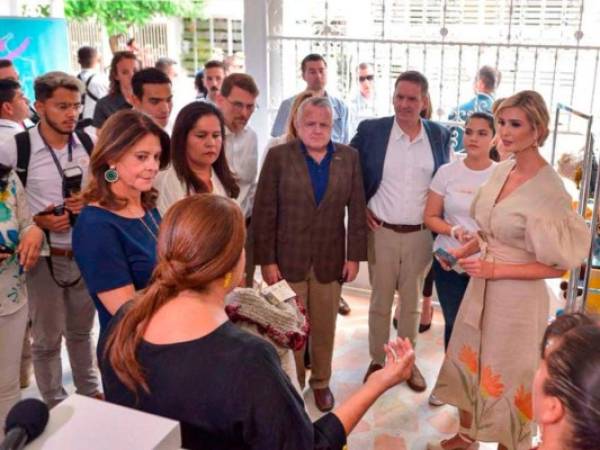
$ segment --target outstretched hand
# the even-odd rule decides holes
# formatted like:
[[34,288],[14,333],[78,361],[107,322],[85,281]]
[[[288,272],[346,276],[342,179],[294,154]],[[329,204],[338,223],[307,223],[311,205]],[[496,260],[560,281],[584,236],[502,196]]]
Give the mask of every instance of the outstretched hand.
[[373,372],[368,379],[366,383],[376,383],[383,386],[388,389],[407,380],[411,375],[415,360],[415,354],[410,341],[406,338],[398,338],[384,345],[384,349],[386,354],[386,361],[383,369]]

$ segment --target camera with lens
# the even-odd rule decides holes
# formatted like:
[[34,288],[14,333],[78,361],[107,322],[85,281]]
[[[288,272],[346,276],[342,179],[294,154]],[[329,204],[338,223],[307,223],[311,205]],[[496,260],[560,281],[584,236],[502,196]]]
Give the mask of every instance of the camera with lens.
[[[64,169],[63,174],[62,184],[63,198],[69,198],[76,194],[80,192],[83,176],[83,172],[81,168],[76,166]],[[78,215],[74,214],[69,211],[69,219],[71,226],[74,226]],[[64,211],[64,205],[63,207],[63,211],[56,215],[61,215]],[[56,209],[61,207],[57,207]]]

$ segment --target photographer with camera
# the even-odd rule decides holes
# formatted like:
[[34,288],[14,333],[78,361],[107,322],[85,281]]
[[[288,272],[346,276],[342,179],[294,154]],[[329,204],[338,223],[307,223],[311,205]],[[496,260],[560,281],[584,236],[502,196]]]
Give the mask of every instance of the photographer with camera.
[[68,396],[62,384],[62,371],[60,355],[62,338],[65,338],[77,393],[90,396],[99,396],[98,379],[93,363],[92,332],[95,310],[73,256],[71,248],[71,228],[83,206],[82,201],[75,197],[85,179],[93,144],[91,137],[80,130],[76,130],[77,119],[81,110],[82,82],[62,72],[51,72],[35,79],[35,106],[41,118],[37,126],[17,135],[0,146],[0,163],[15,168],[27,195],[28,204],[37,225],[44,230],[50,246],[50,255],[28,273],[27,282],[33,339],[33,358],[36,380],[44,401],[52,407]]

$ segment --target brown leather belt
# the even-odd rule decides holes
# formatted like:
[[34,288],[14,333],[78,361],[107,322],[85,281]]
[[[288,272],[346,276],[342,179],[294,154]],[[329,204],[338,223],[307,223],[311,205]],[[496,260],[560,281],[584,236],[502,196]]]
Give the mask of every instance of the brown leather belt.
[[398,233],[409,233],[419,231],[426,229],[426,226],[423,224],[414,225],[392,224],[382,221],[382,226]]
[[60,256],[69,258],[73,258],[73,251],[70,249],[54,248],[50,248],[50,255],[53,256]]

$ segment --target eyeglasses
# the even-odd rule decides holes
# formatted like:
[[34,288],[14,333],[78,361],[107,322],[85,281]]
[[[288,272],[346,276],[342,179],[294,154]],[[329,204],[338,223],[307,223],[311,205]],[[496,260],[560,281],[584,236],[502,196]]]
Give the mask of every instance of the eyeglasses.
[[251,113],[258,109],[258,105],[254,103],[252,104],[245,104],[241,102],[237,101],[232,101],[227,98],[225,99],[232,105],[233,109],[239,112],[243,111],[244,109],[247,111]]
[[62,112],[66,112],[68,110],[75,110],[76,112],[81,111],[83,107],[83,103],[61,103],[63,102],[55,104],[51,103],[50,102],[50,106]]
[[374,75],[369,75],[365,76],[359,76],[359,82],[361,82],[361,83],[367,80],[369,81],[373,81],[374,79]]

